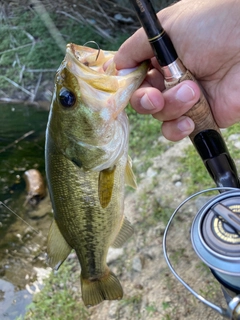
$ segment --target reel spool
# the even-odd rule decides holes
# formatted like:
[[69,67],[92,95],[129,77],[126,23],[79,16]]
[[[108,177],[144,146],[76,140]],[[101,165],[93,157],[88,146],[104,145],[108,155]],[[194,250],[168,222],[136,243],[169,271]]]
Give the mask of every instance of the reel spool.
[[199,257],[211,270],[213,274],[222,285],[236,294],[240,294],[240,190],[237,192],[225,192],[217,196],[208,202],[197,214],[193,222],[191,230],[191,239],[193,247]]
[[[213,309],[228,319],[240,320],[240,190],[235,188],[219,187],[201,191],[189,197],[179,205],[172,215],[166,227],[163,239],[163,249],[165,259],[171,271],[178,280],[197,298],[205,304]],[[167,254],[166,241],[169,228],[175,216],[184,205],[193,198],[202,194],[215,190],[223,192],[210,200],[199,210],[192,223],[191,232],[191,239],[193,248],[198,256],[210,269],[212,273],[222,286],[224,295],[229,307],[225,309],[214,304],[204,298],[194,291],[176,272],[172,266]]]

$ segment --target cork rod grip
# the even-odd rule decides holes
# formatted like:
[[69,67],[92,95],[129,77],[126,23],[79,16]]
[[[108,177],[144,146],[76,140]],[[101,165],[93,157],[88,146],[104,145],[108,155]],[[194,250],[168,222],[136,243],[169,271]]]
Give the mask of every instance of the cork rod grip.
[[[215,130],[220,133],[220,131],[214,119],[212,114],[211,109],[202,91],[201,94],[199,101],[185,114],[185,115],[189,117],[193,120],[195,124],[195,128],[193,132],[189,135],[190,139],[193,141],[194,137],[200,132],[208,129],[212,129]],[[193,75],[187,70],[186,72],[180,79],[170,82],[165,81],[166,90],[167,89],[173,87],[177,84],[185,80],[191,80],[197,82]]]

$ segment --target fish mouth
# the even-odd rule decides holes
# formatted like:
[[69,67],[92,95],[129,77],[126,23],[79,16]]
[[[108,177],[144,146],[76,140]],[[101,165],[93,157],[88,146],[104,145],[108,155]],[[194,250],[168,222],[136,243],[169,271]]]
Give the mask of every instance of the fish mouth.
[[[80,67],[84,66],[90,69],[90,70],[105,74],[108,76],[125,76],[137,70],[139,66],[132,68],[117,70],[113,61],[113,58],[116,52],[114,51],[104,51],[100,49],[95,49],[83,46],[79,46],[72,43],[67,44],[67,53],[76,64]],[[107,61],[107,68],[104,67]]]
[[[117,110],[116,115],[126,106],[132,94],[139,86],[146,75],[149,66],[149,62],[144,62],[135,68],[127,69],[117,70],[113,59],[116,52],[114,51],[106,51],[98,49],[95,49],[71,43],[67,45],[65,58],[63,63],[63,67],[73,74],[77,79],[82,99],[86,104],[91,104],[91,108],[96,109],[102,108],[99,105],[106,105]],[[108,61],[106,71],[104,65]],[[121,105],[121,108],[116,108],[116,105]]]
[[[105,73],[105,70],[103,68],[104,64],[114,56],[115,52],[108,51],[104,51],[100,49],[94,49],[89,47],[81,46],[71,43],[67,45],[66,52],[66,56],[69,56],[72,60],[75,63],[80,67],[86,69],[83,67],[86,67],[90,72],[90,70],[95,71],[99,73]],[[114,71],[112,75],[117,75]],[[116,69],[115,67],[115,71],[118,71]]]

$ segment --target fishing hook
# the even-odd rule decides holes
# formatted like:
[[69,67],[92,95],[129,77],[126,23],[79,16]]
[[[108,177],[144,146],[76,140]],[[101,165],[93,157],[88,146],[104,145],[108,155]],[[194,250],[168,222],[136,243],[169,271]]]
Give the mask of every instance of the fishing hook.
[[101,49],[98,43],[97,42],[92,40],[93,41],[88,41],[82,46],[85,46],[90,43],[92,43],[96,45],[98,49],[98,54],[97,52],[96,60],[95,60],[96,62],[98,58],[100,53]]

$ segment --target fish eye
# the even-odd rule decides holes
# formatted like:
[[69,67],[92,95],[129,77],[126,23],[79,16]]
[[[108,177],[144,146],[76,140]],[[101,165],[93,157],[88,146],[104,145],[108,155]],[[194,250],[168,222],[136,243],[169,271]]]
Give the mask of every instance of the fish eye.
[[74,93],[69,90],[65,88],[62,88],[60,91],[59,96],[59,100],[63,107],[68,108],[72,107],[75,103],[76,102],[76,98],[74,94]]

